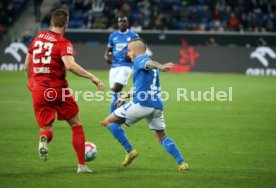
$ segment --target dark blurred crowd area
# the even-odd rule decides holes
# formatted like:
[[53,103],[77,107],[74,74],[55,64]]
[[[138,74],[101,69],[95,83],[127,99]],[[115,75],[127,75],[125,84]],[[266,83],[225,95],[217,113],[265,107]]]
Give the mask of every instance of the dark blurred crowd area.
[[[40,6],[44,0],[33,0],[35,17],[35,21],[40,24],[42,29],[48,29],[50,25],[51,13],[58,8],[64,8],[69,10],[70,14],[69,28],[76,29],[101,29],[110,30],[117,29],[117,18],[121,16],[126,16],[129,20],[129,28],[135,32],[140,32],[144,30],[158,30],[163,32],[165,30],[191,31],[217,31],[252,32],[257,33],[272,32],[276,32],[276,0],[58,0],[46,15],[40,15]],[[0,41],[17,19],[25,8],[28,0],[0,0]],[[32,41],[33,37],[30,31],[22,31],[26,33],[21,40],[27,45]],[[218,45],[214,38],[210,38],[205,45],[214,46]]]
[[0,41],[7,31],[8,28],[12,26],[16,20],[20,15],[20,14],[25,7],[28,0],[0,0]]
[[[200,31],[224,31],[255,32],[272,32],[276,30],[276,0],[62,0],[54,6],[53,10],[57,8],[65,8],[69,10],[71,16],[69,24],[69,28],[108,29],[115,29],[117,26],[117,17],[126,15],[129,19],[130,28],[137,32],[144,30],[177,30]],[[43,28],[49,27],[50,17],[52,10],[43,17],[41,24]]]

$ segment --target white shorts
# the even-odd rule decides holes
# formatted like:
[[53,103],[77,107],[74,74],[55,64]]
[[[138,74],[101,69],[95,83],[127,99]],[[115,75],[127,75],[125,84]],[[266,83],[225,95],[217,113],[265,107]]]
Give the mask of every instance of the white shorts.
[[124,86],[127,85],[129,79],[132,72],[132,68],[125,66],[121,66],[123,67],[115,67],[110,69],[109,76],[109,83],[111,90],[114,86],[116,82],[117,83],[124,85]]
[[134,124],[140,120],[143,119],[145,120],[151,130],[164,130],[166,126],[164,120],[163,112],[162,110],[149,107],[142,106],[138,103],[129,102],[120,107],[113,112],[115,116],[126,119],[125,120],[125,125],[130,126]]

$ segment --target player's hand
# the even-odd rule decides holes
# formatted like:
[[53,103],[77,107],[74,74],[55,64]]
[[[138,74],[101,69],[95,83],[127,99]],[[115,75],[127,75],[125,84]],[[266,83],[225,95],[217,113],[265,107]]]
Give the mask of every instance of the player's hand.
[[109,64],[112,64],[113,58],[112,52],[108,52],[105,59],[107,60],[105,61]]
[[97,78],[94,77],[91,81],[97,86],[99,90],[103,91],[105,88],[104,84]]
[[98,82],[96,83],[98,84],[96,84],[99,90],[102,91],[105,89],[105,85],[100,81]]
[[175,67],[175,64],[173,62],[169,62],[165,64],[164,64],[162,68],[162,71],[166,72]]
[[118,107],[119,107],[125,102],[126,98],[124,97],[122,97],[118,99],[115,103],[118,109]]

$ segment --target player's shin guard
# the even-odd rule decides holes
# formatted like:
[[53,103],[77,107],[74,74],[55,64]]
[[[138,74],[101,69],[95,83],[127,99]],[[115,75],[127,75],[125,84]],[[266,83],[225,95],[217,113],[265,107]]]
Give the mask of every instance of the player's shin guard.
[[176,160],[179,165],[183,163],[185,161],[176,145],[174,141],[170,138],[165,136],[160,142],[166,151],[172,155]]
[[42,130],[39,134],[39,138],[42,136],[46,136],[47,137],[47,141],[48,143],[52,140],[53,134],[53,132],[49,130]]
[[83,129],[81,125],[76,125],[72,127],[72,144],[77,155],[78,160],[78,164],[84,164],[85,162],[85,135],[83,131]]
[[111,132],[115,139],[116,138],[128,153],[130,151],[133,149],[130,143],[129,142],[124,130],[120,124],[116,123],[110,123],[108,126],[109,131]]
[[111,113],[117,108],[115,102],[116,104],[116,102],[119,98],[120,97],[120,93],[119,92],[117,93],[118,92],[113,92],[112,98],[110,106],[110,113]]

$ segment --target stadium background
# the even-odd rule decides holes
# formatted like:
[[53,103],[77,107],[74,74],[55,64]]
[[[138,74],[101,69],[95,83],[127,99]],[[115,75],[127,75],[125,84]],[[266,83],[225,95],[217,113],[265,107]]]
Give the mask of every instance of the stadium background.
[[[275,121],[276,91],[275,77],[276,73],[276,18],[276,0],[244,0],[240,1],[226,0],[114,0],[44,0],[41,7],[41,16],[34,14],[34,0],[2,0],[0,4],[0,118],[1,127],[0,136],[0,179],[3,187],[63,187],[129,187],[213,187],[276,187],[276,155],[275,151],[276,135]],[[50,160],[45,164],[40,162],[36,153],[36,135],[38,131],[33,113],[31,97],[26,87],[26,79],[22,71],[24,60],[28,45],[39,30],[49,28],[49,16],[54,8],[69,8],[71,15],[69,29],[64,35],[73,42],[76,52],[76,59],[78,63],[98,75],[108,85],[108,66],[104,61],[103,56],[109,34],[116,29],[116,16],[127,15],[130,21],[130,27],[146,40],[152,53],[152,57],[160,62],[173,61],[177,63],[177,68],[170,73],[161,75],[162,87],[171,94],[172,98],[165,103],[166,109],[165,114],[169,133],[179,145],[191,166],[191,170],[184,173],[177,172],[175,165],[154,139],[142,122],[135,127],[126,131],[141,155],[130,168],[123,169],[118,166],[124,155],[123,151],[109,133],[98,126],[101,119],[105,117],[108,107],[108,102],[89,102],[82,100],[78,101],[87,137],[99,147],[99,157],[93,162],[88,164],[97,172],[90,176],[76,176],[72,149],[70,145],[70,132],[64,122],[56,122],[55,130],[56,136],[50,147]],[[193,91],[209,91],[211,87],[226,91],[228,87],[233,87],[233,102],[194,102],[176,101],[175,90],[179,87]],[[68,74],[71,89],[82,91],[95,90],[88,82]]]

